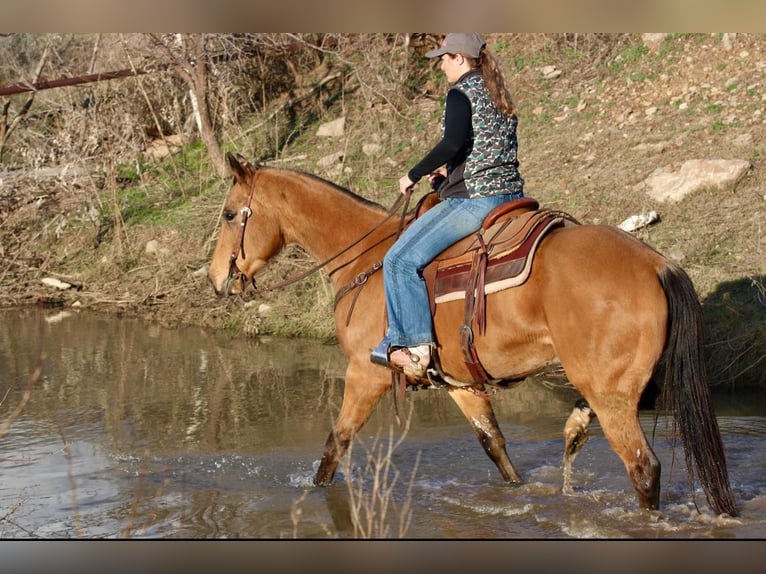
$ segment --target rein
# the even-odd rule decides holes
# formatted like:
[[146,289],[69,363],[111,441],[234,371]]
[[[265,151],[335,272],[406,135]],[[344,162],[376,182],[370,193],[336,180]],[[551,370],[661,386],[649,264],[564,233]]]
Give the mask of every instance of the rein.
[[[404,203],[396,236],[400,235],[403,229],[412,190],[410,189],[398,197],[387,213],[385,218],[354,241],[335,254],[305,271],[269,287],[262,288],[262,290],[271,291],[285,287],[301,280],[318,271],[360,243],[383,225],[396,214]],[[245,259],[244,244],[245,232],[247,223],[252,213],[251,205],[255,188],[255,181],[258,173],[257,170],[251,178],[249,195],[247,205],[240,209],[241,216],[239,240],[235,249],[230,256],[230,266],[227,281],[229,285],[234,281],[240,280],[244,291],[248,279],[246,274],[240,270],[236,262],[240,255]],[[369,276],[382,267],[382,262],[378,262],[369,270],[358,274],[350,285],[342,289],[343,295],[353,288],[364,284]],[[257,289],[255,277],[249,279],[253,287]]]

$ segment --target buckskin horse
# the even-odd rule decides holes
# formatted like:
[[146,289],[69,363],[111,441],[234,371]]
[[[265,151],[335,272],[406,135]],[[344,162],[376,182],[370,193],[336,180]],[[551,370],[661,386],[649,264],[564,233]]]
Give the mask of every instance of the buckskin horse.
[[[659,509],[661,465],[639,424],[638,401],[657,370],[661,375],[661,404],[673,414],[673,428],[680,434],[691,485],[696,476],[714,512],[737,515],[703,357],[702,310],[691,280],[681,268],[638,239],[610,225],[557,225],[541,238],[527,277],[521,284],[485,295],[483,327],[472,334],[471,351],[485,373],[492,373],[485,383],[477,382],[460,335],[466,324],[465,297],[452,298],[435,306],[434,327],[441,372],[447,382],[444,387],[472,426],[483,448],[507,482],[522,482],[507,454],[505,440],[484,387],[513,385],[558,364],[598,420],[606,440],[623,462],[642,508]],[[325,445],[314,485],[329,485],[355,434],[362,428],[383,395],[392,389],[392,371],[371,361],[371,352],[384,334],[386,320],[381,262],[405,221],[381,206],[318,176],[287,169],[251,164],[240,156],[227,155],[234,182],[223,204],[221,227],[207,275],[219,296],[241,294],[251,284],[256,287],[255,276],[287,244],[298,244],[328,272],[336,296],[334,311],[338,341],[348,359],[342,404]],[[579,438],[566,447],[575,453],[585,437],[579,430]],[[429,385],[432,381],[406,378],[406,385]]]

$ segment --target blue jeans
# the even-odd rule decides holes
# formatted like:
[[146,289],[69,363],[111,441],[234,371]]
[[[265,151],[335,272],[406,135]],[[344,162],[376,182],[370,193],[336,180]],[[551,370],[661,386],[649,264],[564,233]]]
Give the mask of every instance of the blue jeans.
[[460,239],[478,230],[487,214],[497,206],[520,195],[503,194],[470,199],[450,198],[443,200],[427,211],[406,229],[386,254],[383,262],[384,284],[388,325],[386,335],[390,341],[391,347],[430,344],[434,342],[431,313],[427,289],[421,271],[442,251]]

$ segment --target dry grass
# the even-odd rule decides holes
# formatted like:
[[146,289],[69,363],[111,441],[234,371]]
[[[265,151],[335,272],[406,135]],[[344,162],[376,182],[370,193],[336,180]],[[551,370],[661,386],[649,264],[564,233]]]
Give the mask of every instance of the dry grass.
[[[354,537],[363,539],[404,538],[409,528],[412,512],[411,506],[412,486],[418,467],[419,457],[413,466],[409,482],[403,485],[402,475],[393,462],[393,455],[406,436],[411,415],[411,411],[404,428],[399,436],[395,438],[394,428],[390,428],[387,441],[377,435],[368,448],[360,438],[353,443],[342,465],[348,488]],[[364,465],[358,468],[353,465],[353,451],[361,447],[364,452]],[[396,502],[400,497],[403,502]]]
[[[391,425],[385,438],[380,432],[369,440],[356,436],[340,464],[347,489],[347,515],[342,522],[350,525],[352,537],[356,539],[376,539],[405,538],[410,525],[412,514],[412,489],[420,457],[420,452],[411,471],[410,480],[404,484],[404,478],[394,463],[395,452],[405,439],[409,430],[414,404],[410,401],[408,414],[403,424],[395,428]],[[292,503],[290,516],[293,524],[293,538],[300,538],[300,529],[303,513],[302,506],[308,495],[307,490]],[[327,534],[344,537],[347,532],[336,532]]]

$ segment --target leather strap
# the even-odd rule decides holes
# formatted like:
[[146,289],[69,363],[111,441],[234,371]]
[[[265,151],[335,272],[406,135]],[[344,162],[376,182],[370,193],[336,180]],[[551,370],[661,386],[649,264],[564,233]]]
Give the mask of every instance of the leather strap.
[[481,235],[476,233],[481,248],[474,252],[471,270],[465,293],[465,306],[464,323],[460,329],[460,340],[465,364],[474,380],[478,384],[483,384],[492,379],[483,366],[480,361],[474,345],[474,324],[478,328],[480,333],[484,334],[486,327],[486,296],[484,292],[484,282],[487,259],[487,249]]

